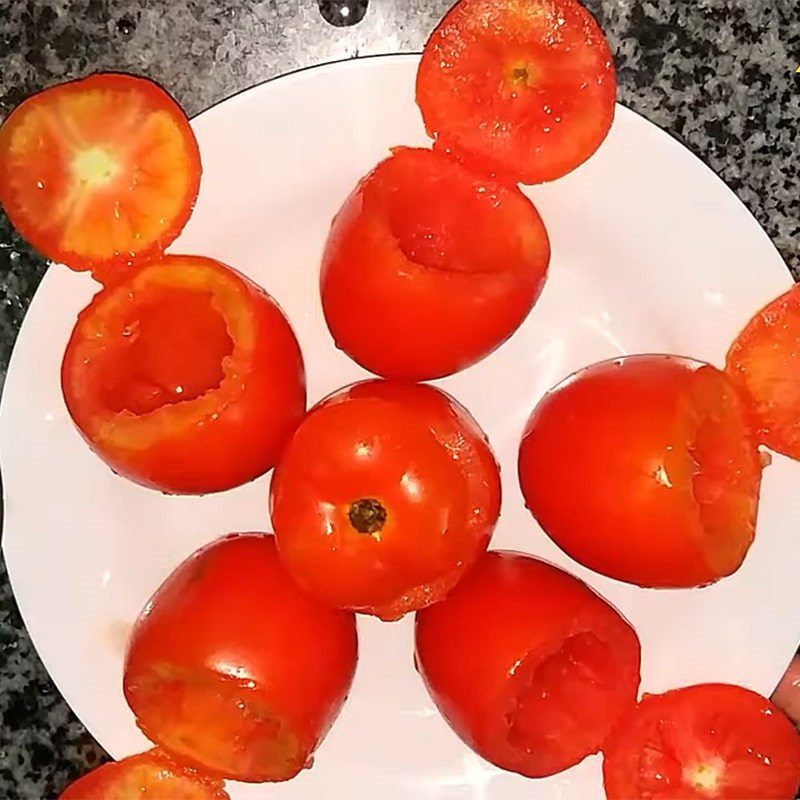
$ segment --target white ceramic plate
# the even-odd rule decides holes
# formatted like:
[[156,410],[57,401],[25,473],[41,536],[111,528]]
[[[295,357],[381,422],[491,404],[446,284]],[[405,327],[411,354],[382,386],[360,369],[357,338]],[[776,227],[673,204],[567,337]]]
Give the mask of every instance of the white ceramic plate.
[[[609,137],[595,157],[566,179],[530,190],[552,237],[553,257],[548,285],[530,317],[510,341],[489,359],[440,383],[470,409],[487,432],[503,467],[504,506],[494,545],[530,551],[562,565],[591,583],[625,614],[638,630],[643,646],[643,689],[653,691],[705,680],[737,682],[769,694],[792,655],[798,638],[797,578],[800,566],[800,465],[778,457],[765,474],[757,539],[743,567],[733,577],[700,591],[645,591],[596,576],[572,562],[551,544],[524,509],[516,478],[516,448],[526,417],[544,391],[575,368],[622,353],[660,350],[722,363],[727,345],[755,309],[791,284],[789,273],[767,237],[739,201],[704,165],[668,135],[622,107]],[[86,447],[68,418],[59,387],[59,362],[76,315],[96,288],[87,276],[51,268],[34,299],[16,345],[3,396],[0,433],[5,501],[4,549],[16,597],[38,651],[64,697],[103,746],[117,758],[147,747],[123,699],[121,684],[125,633],[149,595],[184,556],[226,531],[268,529],[267,478],[217,497],[173,498],[148,491],[113,475]],[[394,145],[427,143],[412,95],[417,57],[408,55],[335,63],[287,76],[232,97],[194,120],[205,169],[196,213],[172,251],[209,255],[232,264],[261,284],[280,302],[293,324],[306,358],[310,402],[366,374],[336,350],[323,321],[318,293],[318,262],[330,220],[352,186]],[[389,625],[361,619],[361,660],[350,700],[311,769],[290,783],[269,788],[232,785],[233,798],[388,800],[529,800],[541,798],[601,799],[601,762],[596,756],[560,776],[535,782],[496,770],[468,751],[438,716],[412,666],[412,619]]]

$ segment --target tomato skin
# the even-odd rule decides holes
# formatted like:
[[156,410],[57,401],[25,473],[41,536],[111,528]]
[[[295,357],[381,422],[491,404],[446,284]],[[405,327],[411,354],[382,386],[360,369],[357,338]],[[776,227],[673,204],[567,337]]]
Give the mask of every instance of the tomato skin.
[[519,478],[528,508],[554,542],[579,563],[612,578],[647,587],[689,587],[707,584],[735,571],[741,565],[754,536],[761,471],[761,463],[744,397],[720,371],[702,363],[671,356],[632,356],[589,366],[561,383],[541,400],[528,421],[519,452]]
[[797,363],[800,350],[800,286],[796,284],[787,291],[769,303],[753,316],[731,345],[726,358],[726,372],[746,393],[750,399],[760,442],[771,449],[795,459],[800,459],[800,370]]
[[98,767],[71,784],[60,796],[60,800],[137,800],[148,794],[161,800],[230,800],[221,783],[205,777],[190,769],[177,764],[165,754],[156,749],[115,762],[110,762]]
[[[291,327],[279,307],[265,291],[219,261],[193,256],[167,256],[161,261],[143,265],[124,281],[102,290],[80,314],[65,352],[61,375],[64,398],[73,421],[93,450],[116,472],[143,485],[170,493],[205,493],[225,490],[253,479],[271,469],[305,409],[305,380],[301,353]],[[144,328],[145,315],[157,313],[167,287],[176,288],[199,297],[214,296],[212,309],[221,314],[233,351],[217,365],[222,381],[190,400],[167,397],[162,405],[146,413],[131,413],[128,406],[110,408],[107,396],[110,379],[133,381],[141,367],[123,360],[134,338],[129,331]],[[167,374],[185,369],[183,363],[201,358],[209,342],[179,340],[180,324],[174,340],[152,343],[150,359],[165,360]],[[180,318],[183,306],[166,307],[166,318]],[[151,380],[164,381],[160,374]]]
[[[430,386],[376,380],[348,386],[317,404],[299,426],[273,476],[270,502],[272,518],[282,562],[299,584],[329,604],[393,620],[442,598],[487,546],[500,511],[500,483],[498,467],[484,434],[467,412],[453,398]],[[383,518],[372,528],[359,529],[353,515],[361,501],[382,507]]]
[[[640,647],[636,633],[612,607],[576,578],[543,561],[513,552],[490,552],[485,554],[444,601],[416,614],[416,665],[435,703],[456,734],[483,758],[501,767],[533,778],[553,774],[573,765],[600,748],[617,718],[635,704],[639,681]],[[583,681],[580,672],[571,674],[567,649],[588,639],[595,651],[600,647],[603,660],[578,666],[591,677]],[[527,748],[513,738],[525,734],[526,728],[537,732],[534,746]],[[594,691],[590,683],[595,679],[607,689]],[[540,699],[548,695],[554,708]]]
[[704,684],[673,690],[660,695],[645,695],[638,706],[624,718],[606,746],[603,770],[607,800],[779,800],[793,800],[800,784],[800,736],[794,726],[770,701],[751,691],[737,686],[721,684]]
[[46,257],[79,270],[92,269],[101,281],[118,270],[157,256],[176,238],[190,217],[199,190],[201,166],[198,146],[186,115],[167,92],[149,79],[118,73],[100,73],[50,87],[25,100],[9,116],[0,129],[0,201],[18,232]]
[[504,186],[429,150],[399,148],[361,181],[335,217],[323,257],[320,284],[325,319],[338,346],[367,370],[387,378],[425,380],[441,377],[465,368],[491,353],[519,327],[537,300],[545,281],[550,255],[549,239],[535,206],[515,187]]
[[426,43],[417,76],[416,97],[429,135],[437,141],[435,146],[474,167],[509,181],[531,184],[557,179],[580,165],[594,153],[608,134],[614,117],[616,94],[616,75],[609,45],[592,15],[575,0],[459,0],[445,16]]
[[281,568],[273,536],[253,533],[228,535],[199,550],[172,573],[148,603],[132,632],[124,669],[124,695],[145,735],[177,758],[220,777],[253,782],[288,780],[310,764],[310,757],[331,727],[348,693],[357,663],[357,638],[354,615],[326,607],[300,590]]

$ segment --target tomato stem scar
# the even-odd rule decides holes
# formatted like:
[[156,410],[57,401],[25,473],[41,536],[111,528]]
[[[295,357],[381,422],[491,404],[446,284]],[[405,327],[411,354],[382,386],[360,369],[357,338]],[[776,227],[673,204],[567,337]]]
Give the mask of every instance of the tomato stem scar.
[[371,534],[381,531],[387,519],[387,513],[385,509],[378,500],[371,498],[362,498],[352,503],[348,512],[350,522],[354,529],[360,533]]

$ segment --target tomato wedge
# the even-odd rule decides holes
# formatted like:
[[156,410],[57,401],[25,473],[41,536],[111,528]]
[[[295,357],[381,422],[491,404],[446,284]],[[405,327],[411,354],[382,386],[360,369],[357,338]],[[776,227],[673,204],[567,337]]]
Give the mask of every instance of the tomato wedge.
[[518,454],[520,483],[528,508],[552,540],[574,559],[589,568],[616,579],[647,587],[690,587],[708,584],[734,572],[742,563],[754,538],[762,467],[745,397],[724,373],[707,364],[675,356],[640,355],[593,364],[564,380],[541,400],[529,419]]
[[471,165],[515,181],[531,184],[560,178],[590,157],[604,140],[613,122],[616,94],[616,75],[608,43],[591,14],[574,0],[460,0],[443,19],[426,44],[417,77],[417,99],[428,133],[437,140],[437,146],[460,157]]
[[609,604],[576,578],[547,563],[522,554],[506,552],[485,553],[444,601],[416,614],[416,656],[418,669],[435,703],[455,732],[476,752],[498,766],[531,777],[542,777],[564,770],[600,749],[618,718],[635,705],[639,682],[640,646],[634,630]]
[[276,303],[260,288],[230,268],[211,259],[189,256],[168,256],[160,261],[141,265],[120,282],[101,291],[80,314],[67,347],[62,366],[62,387],[68,411],[91,448],[115,471],[141,484],[170,493],[204,493],[229,489],[263,474],[275,464],[282,448],[305,411],[305,387],[302,357],[291,327]]
[[325,318],[338,346],[365,368],[384,377],[423,380],[440,377],[468,367],[494,350],[516,330],[531,310],[544,285],[551,252],[547,232],[533,204],[522,192],[476,173],[431,150],[399,148],[360,182],[335,218],[323,258],[320,284]]
[[180,760],[216,776],[251,782],[285,781],[311,765],[311,757],[338,715],[356,671],[357,637],[354,615],[325,606],[299,589],[281,567],[273,535],[251,533],[229,535],[201,549],[174,570],[146,606],[131,634],[124,671],[124,694],[144,734]]
[[638,707],[622,720],[605,748],[604,776],[608,800],[793,800],[800,784],[800,736],[788,718],[768,700],[749,690],[734,685],[706,684],[674,690],[661,695],[645,695]]
[[760,442],[772,449],[795,459],[800,459],[800,285],[795,285],[761,309],[748,323],[733,343],[727,355],[726,370],[733,380],[742,387],[751,400]]
[[125,74],[102,73],[42,90],[19,105],[0,128],[0,200],[10,220],[24,238],[48,258],[79,270],[92,269],[103,279],[109,267],[127,265],[158,253],[176,238],[190,216],[199,188],[201,168],[198,146],[185,114],[165,90],[149,80]]
[[129,757],[118,762],[110,762],[94,770],[73,783],[60,795],[60,800],[140,800],[151,797],[155,800],[230,800],[221,782],[204,777],[194,770],[178,765],[158,749],[146,753]]

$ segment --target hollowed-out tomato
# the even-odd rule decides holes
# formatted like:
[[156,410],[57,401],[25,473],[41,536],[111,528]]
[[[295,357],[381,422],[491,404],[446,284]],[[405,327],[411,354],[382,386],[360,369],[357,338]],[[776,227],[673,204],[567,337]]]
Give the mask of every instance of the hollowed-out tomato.
[[147,797],[156,800],[230,800],[221,782],[204,777],[196,771],[180,765],[158,750],[154,750],[146,753],[126,758],[118,762],[110,762],[94,770],[73,783],[60,795],[60,800],[142,800]]
[[735,571],[742,563],[754,537],[762,466],[745,398],[724,373],[707,364],[676,356],[632,356],[595,364],[571,376],[544,397],[533,412],[523,436],[519,456],[519,476],[526,503],[539,524],[560,548],[585,566],[616,579],[649,587],[689,587],[708,584]]
[[198,147],[187,118],[175,101],[161,88],[145,78],[107,72],[51,87],[25,100],[0,127],[0,199],[12,223],[27,240],[45,256],[78,269],[92,269],[103,279],[109,267],[128,264],[158,254],[176,237],[189,218],[199,187],[201,168]]
[[528,315],[544,285],[551,251],[546,230],[533,204],[515,187],[504,186],[429,150],[402,148],[380,164],[358,184],[336,217],[326,246],[321,270],[321,294],[326,321],[338,346],[365,368],[384,377],[420,380],[436,378],[461,370],[489,354],[511,335]]
[[225,537],[199,550],[172,573],[146,606],[130,637],[124,672],[124,694],[145,735],[181,761],[216,776],[252,782],[288,780],[310,764],[310,758],[336,718],[348,692],[357,662],[357,640],[354,615],[325,606],[299,589],[280,566],[273,536],[261,534],[242,534]]
[[800,736],[792,723],[770,701],[751,691],[733,685],[707,684],[673,690],[661,695],[645,695],[640,704],[622,720],[605,748],[604,775],[606,794],[609,800],[793,800],[800,784]]
[[758,432],[759,441],[776,451],[800,460],[800,286],[796,285],[763,308],[749,321],[732,345],[727,355],[726,372],[746,393],[750,399]]
[[486,548],[500,511],[500,482],[498,468],[486,438],[469,414],[453,398],[429,386],[386,381],[371,381],[344,388],[314,407],[296,430],[274,474],[271,492],[272,520],[283,564],[300,585],[330,604],[391,619],[439,601]]
[[547,776],[570,767],[601,748],[617,720],[635,704],[639,682],[640,646],[634,630],[613,608],[578,579],[542,561],[517,553],[491,552],[484,555],[444,601],[416,614],[416,656],[418,669],[434,701],[454,731],[480,755],[500,767],[531,777]]
[[120,281],[102,290],[80,314],[67,347],[62,366],[62,387],[69,412],[92,449],[115,471],[144,485],[174,493],[202,493],[227,489],[253,479],[271,468],[305,410],[305,386],[301,354],[290,325],[274,301],[260,288],[235,271],[209,258],[167,255],[163,260],[142,265]]
[[581,164],[595,152],[607,134],[613,121],[616,93],[616,77],[609,45],[591,14],[574,0],[460,0],[447,14],[426,43],[417,78],[417,100],[429,134],[437,138],[436,147],[453,154],[465,162],[516,182],[535,183],[556,179]]

